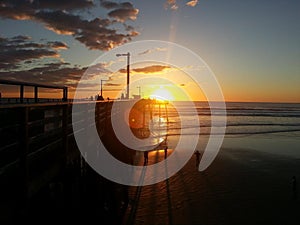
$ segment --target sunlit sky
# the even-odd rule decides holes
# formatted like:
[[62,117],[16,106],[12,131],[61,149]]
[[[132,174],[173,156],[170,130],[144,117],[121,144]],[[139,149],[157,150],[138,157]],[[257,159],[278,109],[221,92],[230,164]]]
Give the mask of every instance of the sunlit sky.
[[[0,79],[9,79],[50,84],[68,85],[72,93],[79,79],[89,66],[102,55],[112,48],[136,41],[157,40],[173,42],[189,49],[201,57],[213,72],[219,82],[226,101],[300,102],[300,1],[296,0],[201,0],[197,1],[177,0],[158,0],[114,1],[60,0],[48,1],[44,0],[12,1],[5,0],[0,2]],[[132,77],[145,78],[154,74],[163,78],[175,77],[173,86],[156,80],[153,84],[137,81],[130,89],[132,95],[141,92],[144,97],[161,95],[171,100],[182,100],[177,89],[189,92],[193,100],[205,100],[203,93],[195,87],[186,75],[167,64],[150,63],[132,65]],[[126,57],[120,57],[115,59],[98,62],[99,79],[110,79],[103,84],[104,97],[114,97],[122,92],[126,81]],[[87,83],[86,97],[99,93],[100,84]],[[1,97],[10,96],[17,90],[0,85]],[[114,60],[123,63],[123,70],[114,71]],[[158,53],[164,50],[156,49]],[[141,70],[153,69],[147,72]]]

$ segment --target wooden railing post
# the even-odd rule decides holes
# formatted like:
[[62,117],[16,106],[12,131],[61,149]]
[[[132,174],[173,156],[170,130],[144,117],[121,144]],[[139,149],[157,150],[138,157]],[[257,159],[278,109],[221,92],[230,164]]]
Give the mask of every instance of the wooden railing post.
[[23,103],[24,99],[24,85],[20,85],[20,103]]
[[68,115],[68,104],[64,104],[63,107],[62,124],[63,140],[63,146],[64,162],[65,166],[67,165],[68,155]]
[[68,99],[68,89],[69,88],[65,87],[63,89],[63,96],[62,101],[65,101],[65,103]]
[[38,86],[34,86],[34,100],[36,104],[38,101]]
[[28,164],[27,157],[29,145],[29,137],[28,120],[29,108],[27,107],[21,107],[23,108],[19,108],[20,116],[20,143],[19,147],[20,169],[20,195],[21,193],[20,200],[20,206],[22,210],[27,209],[28,203]]

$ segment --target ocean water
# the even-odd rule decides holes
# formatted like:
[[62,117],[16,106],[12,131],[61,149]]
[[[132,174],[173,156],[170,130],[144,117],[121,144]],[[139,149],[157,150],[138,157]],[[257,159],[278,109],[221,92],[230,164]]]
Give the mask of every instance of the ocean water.
[[[223,143],[223,148],[242,148],[253,149],[270,153],[292,156],[300,158],[300,103],[258,103],[226,102],[226,120],[227,120],[225,137]],[[169,120],[168,133],[170,137],[175,137],[181,135],[182,131],[186,134],[194,134],[199,124],[195,122],[198,119],[200,123],[200,135],[199,148],[203,148],[209,135],[218,135],[218,133],[211,133],[211,110],[206,102],[195,102],[194,107],[197,111],[197,115],[192,114],[193,109],[190,108],[186,102],[181,102],[176,105],[176,109],[169,106]],[[220,113],[219,117],[225,116]],[[177,111],[180,111],[180,117],[177,112]],[[180,122],[184,120],[184,125]]]
[[[276,103],[244,103],[228,102],[226,105],[226,117],[227,121],[226,130],[227,135],[265,134],[267,133],[288,132],[293,132],[300,131],[300,104]],[[180,134],[180,129],[189,129],[193,134],[193,128],[200,124],[195,123],[196,119],[191,109],[184,101],[176,105],[176,110],[174,108],[169,109],[169,135],[175,135]],[[211,126],[211,111],[206,102],[195,102],[195,109],[197,110],[200,123],[201,134],[209,135]],[[185,120],[185,125],[181,127],[181,120]],[[180,111],[181,116],[180,117],[176,111]],[[219,117],[223,116],[220,112]]]

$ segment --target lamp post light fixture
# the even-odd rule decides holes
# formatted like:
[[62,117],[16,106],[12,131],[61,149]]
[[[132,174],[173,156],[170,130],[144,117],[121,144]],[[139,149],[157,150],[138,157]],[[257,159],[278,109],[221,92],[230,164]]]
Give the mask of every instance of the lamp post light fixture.
[[129,91],[130,75],[130,53],[128,52],[129,53],[120,54],[116,54],[117,57],[123,56],[127,56],[127,86],[126,99],[129,99]]

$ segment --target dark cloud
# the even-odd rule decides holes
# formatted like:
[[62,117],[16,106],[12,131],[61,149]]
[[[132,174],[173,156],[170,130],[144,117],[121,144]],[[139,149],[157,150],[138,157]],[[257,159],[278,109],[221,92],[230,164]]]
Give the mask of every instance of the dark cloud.
[[[167,69],[168,69],[172,68],[170,66],[156,65],[153,65],[144,67],[140,68],[136,68],[130,70],[133,72],[138,73],[148,74],[152,73],[156,73],[161,72]],[[121,73],[125,73],[128,71],[125,69],[120,69],[119,72]]]
[[160,72],[166,69],[169,69],[170,67],[170,66],[154,65],[150,66],[148,66],[146,67],[133,69],[134,72],[141,73],[153,73]]
[[0,55],[0,61],[3,63],[7,63],[14,64],[24,60],[36,58],[51,57],[58,57],[59,55],[56,51],[45,49],[15,49],[17,50],[1,52]]
[[134,8],[132,4],[133,3],[127,2],[122,2],[124,3],[120,3],[121,8],[128,8],[129,9]]
[[111,17],[116,19],[117,21],[124,22],[129,19],[134,20],[136,20],[137,16],[137,15],[139,11],[138,9],[118,9],[111,11],[108,15]]
[[55,58],[59,57],[59,52],[58,54],[57,49],[61,49],[62,47],[67,48],[67,46],[65,43],[59,42],[38,43],[32,42],[28,36],[18,36],[10,38],[6,38],[0,37],[0,70],[15,69],[21,67],[22,63],[27,64],[35,59],[39,59],[48,57],[51,58]]
[[112,72],[110,70],[106,69],[106,64],[102,63],[97,63],[97,64],[89,66],[87,71],[86,72],[89,77],[98,76],[105,77],[111,74]]
[[132,7],[133,8],[129,8],[125,7],[126,8],[119,8],[112,11],[108,13],[109,16],[115,19],[120,22],[124,22],[129,19],[132,20],[136,20],[137,16],[139,12],[139,10]]
[[135,29],[133,26],[125,24],[123,24],[125,28],[126,31],[134,31]]
[[53,9],[70,10],[76,10],[85,8],[89,8],[95,6],[93,2],[94,1],[88,0],[35,0],[31,3],[34,7],[39,8]]
[[134,8],[132,4],[133,3],[127,2],[118,3],[111,1],[100,0],[101,4],[101,6],[107,9],[118,9],[116,8],[121,9],[121,8],[125,9],[130,9]]
[[0,9],[1,15],[4,15],[9,18],[14,19],[26,19],[34,16],[37,11],[46,10],[56,10],[67,11],[80,10],[91,7],[95,6],[93,1],[87,0],[71,0],[73,1],[67,0],[1,0]]
[[4,18],[6,18],[18,20],[28,20],[33,18],[34,17],[35,9],[32,4],[31,5],[29,1],[25,1],[11,0],[13,1],[7,0],[2,0],[0,6],[0,16]]
[[46,28],[53,31],[58,34],[72,35],[76,34],[77,30],[81,27],[82,27],[82,23],[84,23],[79,16],[71,14],[67,12],[63,11],[40,11],[35,14],[35,20],[37,20],[45,24]]
[[[13,80],[43,84],[62,85],[67,86],[70,88],[76,88],[79,81],[83,79],[84,74],[88,73],[87,79],[90,80],[95,78],[95,77],[103,75],[104,70],[108,75],[109,71],[102,68],[98,68],[98,71],[91,71],[90,68],[84,67],[71,66],[67,63],[61,62],[54,62],[52,63],[45,64],[38,67],[33,68],[26,70],[4,71],[0,71],[0,79]],[[99,83],[96,82],[92,83],[87,83],[85,88],[90,88],[99,87]],[[106,83],[105,86],[118,86],[120,85],[110,83]],[[81,83],[81,87],[85,86]]]
[[62,66],[58,67],[56,65],[52,67],[51,65],[41,67],[37,67],[32,69],[19,71],[0,71],[0,79],[12,80],[16,80],[20,81],[37,83],[44,84],[48,84],[63,85],[71,87],[76,87],[77,83],[85,72],[86,68],[71,67],[65,67],[62,63]]
[[76,39],[86,45],[90,49],[108,50],[114,47],[125,43],[131,40],[135,36],[139,33],[132,28],[134,27],[128,26],[123,32],[119,32],[114,28],[111,27],[118,21],[123,23],[127,20],[135,20],[138,13],[138,9],[135,9],[131,3],[127,2],[121,3],[115,3],[115,7],[113,2],[102,1],[101,5],[106,8],[111,7],[112,11],[107,14],[114,20],[109,19],[95,18],[88,21],[72,11],[88,8],[94,6],[93,1],[81,0],[70,1],[68,0],[55,0],[53,1],[39,0],[33,1],[3,0],[0,4],[0,17],[18,20],[33,20],[44,24],[46,28],[58,34],[71,35]]
[[[102,7],[112,10],[107,18],[99,18],[85,19],[77,12],[93,7],[95,1],[83,0],[54,0],[50,1],[42,0],[2,0],[0,3],[0,18],[19,20],[31,20],[42,24],[48,29],[58,34],[71,35],[77,40],[84,44],[91,49],[108,50],[129,41],[139,33],[133,27],[124,23],[127,20],[134,20],[139,11],[129,2],[110,4],[101,2]],[[34,41],[28,36],[21,35],[12,38],[0,37],[0,79],[6,79],[38,83],[64,85],[75,88],[84,73],[89,73],[88,79],[92,79],[98,76],[107,76],[112,75],[110,71],[106,69],[107,65],[102,63],[87,68],[69,64],[61,60],[59,51],[70,48],[66,43],[58,41],[48,41],[44,39],[38,43]],[[107,88],[117,86],[119,84],[106,83]],[[99,84],[92,84],[86,83],[87,87],[95,86],[99,87]],[[123,29],[118,25],[118,21],[123,22]]]
[[115,2],[109,1],[105,1],[101,0],[101,6],[107,9],[114,9],[119,7],[119,4]]
[[103,85],[107,86],[111,86],[116,87],[117,86],[121,86],[121,84],[113,83],[106,83]]
[[[57,69],[63,66],[70,66],[71,64],[66,62],[60,61],[56,61],[58,62],[44,63],[44,67],[47,67],[53,69]],[[78,66],[74,66],[77,68],[78,68]]]
[[[16,42],[17,43],[18,42],[22,42],[28,40],[32,39],[31,38],[31,37],[24,35],[19,35],[11,38],[11,42]],[[5,40],[5,38],[2,39]]]
[[[122,73],[127,73],[127,70],[125,69],[120,69],[119,72]],[[132,71],[132,70],[131,69],[131,71]]]
[[[0,37],[0,79],[14,80],[38,83],[67,85],[71,87],[75,87],[78,81],[86,70],[88,68],[83,68],[76,66],[72,66],[68,63],[64,62],[60,60],[58,50],[68,48],[68,47],[65,43],[57,41],[41,43],[34,43],[29,36],[17,36],[16,37],[8,38]],[[48,60],[42,60],[46,58]]]
[[124,22],[129,19],[132,20],[136,20],[139,10],[133,7],[132,3],[128,2],[118,3],[110,1],[101,1],[101,6],[102,6],[107,9],[114,9],[108,13],[108,16],[113,18],[120,22]]
[[49,46],[50,46],[54,49],[58,49],[56,50],[61,49],[67,49],[69,48],[67,44],[62,42],[56,41],[52,42],[48,42]]
[[112,88],[114,89],[110,88],[108,89],[103,89],[103,91],[107,92],[112,91],[110,92],[120,91],[124,89],[122,88]]

